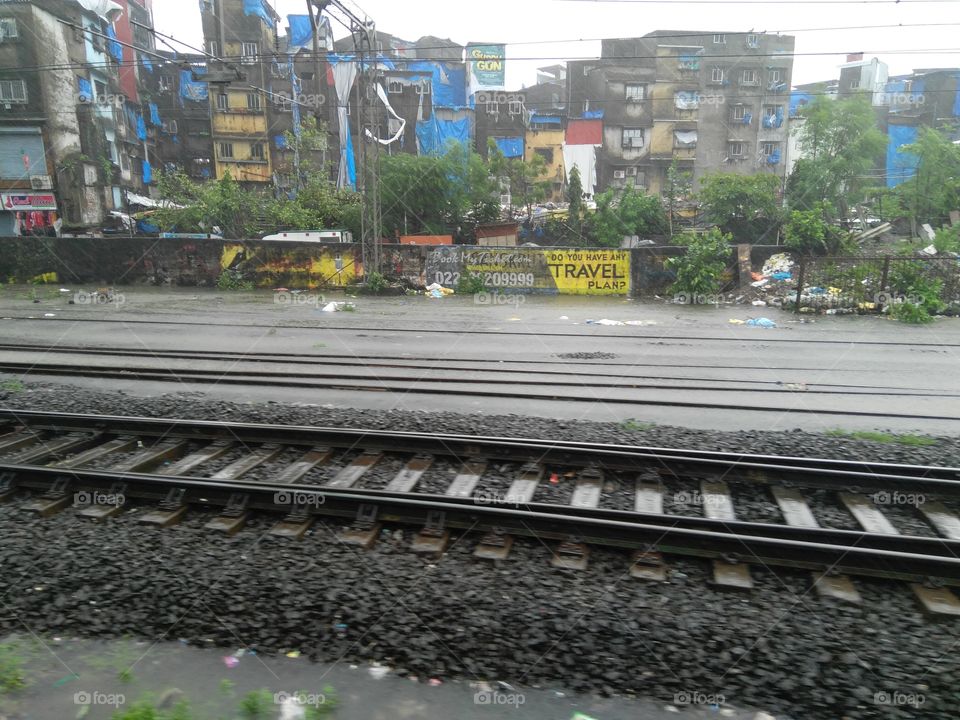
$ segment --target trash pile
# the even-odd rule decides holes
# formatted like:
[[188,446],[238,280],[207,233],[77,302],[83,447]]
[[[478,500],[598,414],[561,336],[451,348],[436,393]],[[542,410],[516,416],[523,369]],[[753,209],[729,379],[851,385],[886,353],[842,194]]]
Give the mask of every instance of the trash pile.
[[[859,311],[872,311],[876,309],[875,302],[858,301],[843,292],[842,288],[832,287],[809,286],[804,288],[800,294],[799,303],[799,312],[806,313],[834,315],[841,314],[853,314]],[[795,310],[798,298],[794,289],[790,294],[782,298],[781,308],[785,310]]]
[[455,290],[443,286],[437,283],[433,283],[425,288],[425,293],[427,297],[434,298],[442,298],[446,296],[455,294]]

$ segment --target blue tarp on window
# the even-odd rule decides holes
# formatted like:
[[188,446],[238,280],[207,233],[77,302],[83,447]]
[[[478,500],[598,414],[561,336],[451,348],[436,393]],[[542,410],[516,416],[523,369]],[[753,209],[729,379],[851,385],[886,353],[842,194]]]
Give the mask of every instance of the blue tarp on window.
[[201,102],[208,101],[208,87],[207,83],[195,81],[191,70],[182,70],[180,75],[181,79],[181,105],[183,99],[189,100],[195,102]]
[[147,137],[146,125],[143,116],[137,112],[136,117],[136,130],[137,136],[141,141],[145,141]]
[[85,78],[81,77],[77,77],[79,91],[78,95],[80,102],[89,103],[93,102],[93,91],[91,82]]
[[452,143],[456,142],[468,147],[470,146],[470,118],[465,118],[457,120],[441,120],[434,117],[429,120],[417,122],[416,132],[421,155],[443,155]]
[[255,16],[260,17],[262,21],[270,27],[274,27],[274,21],[270,11],[264,0],[244,0],[243,6],[245,16]]
[[109,52],[118,62],[122,62],[123,58],[123,46],[117,41],[117,37],[114,29],[110,24],[107,27],[106,33],[109,39],[108,44],[108,48]]
[[532,113],[530,120],[530,124],[542,124],[561,125],[563,120],[558,116],[543,115]]
[[149,105],[150,120],[151,124],[158,127],[162,125],[162,121],[160,117],[157,105],[151,102]]
[[288,15],[289,33],[289,44],[288,48],[289,52],[295,53],[302,48],[312,47],[313,37],[313,30],[310,17],[306,15]]
[[600,109],[602,110],[587,111],[582,114],[582,119],[604,119],[604,110]]
[[522,158],[524,155],[524,137],[498,137],[494,139],[497,146],[501,153],[507,158]]
[[286,149],[288,146],[285,135],[276,135],[274,138],[275,145],[277,149]]
[[146,70],[147,70],[152,74],[154,70],[153,65],[151,59],[147,54],[141,53],[140,55],[141,61]]
[[781,153],[779,148],[766,157],[766,161],[768,164],[773,165],[779,164],[781,160]]
[[743,125],[750,125],[752,121],[752,113],[746,112],[748,113],[745,113],[741,121]]
[[143,179],[144,184],[152,184],[152,167],[150,163],[146,160],[144,160],[142,165]]
[[898,151],[901,147],[912,144],[917,141],[918,130],[916,126],[896,125],[890,124],[888,128],[888,142],[886,167],[887,177],[887,187],[892,188],[909,179],[916,173],[918,158],[911,153]]
[[431,78],[432,103],[434,107],[458,109],[467,107],[466,80],[466,68],[439,62],[420,61],[409,63],[407,70],[414,72],[422,72]]

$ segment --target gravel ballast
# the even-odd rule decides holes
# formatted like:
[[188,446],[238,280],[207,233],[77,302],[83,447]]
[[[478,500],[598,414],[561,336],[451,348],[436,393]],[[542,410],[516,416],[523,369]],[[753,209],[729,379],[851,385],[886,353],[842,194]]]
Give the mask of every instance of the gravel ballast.
[[[209,516],[193,509],[182,525],[160,532],[136,524],[143,510],[131,508],[104,525],[93,525],[67,512],[46,520],[25,516],[16,503],[0,507],[0,576],[8,590],[0,623],[3,632],[22,630],[21,621],[37,633],[182,638],[194,644],[253,648],[265,653],[299,650],[316,660],[385,663],[403,675],[498,680],[523,686],[562,687],[584,693],[641,695],[672,704],[677,693],[722,695],[730,706],[767,708],[781,718],[944,718],[954,716],[958,702],[960,623],[928,621],[905,584],[854,580],[864,599],[863,606],[836,605],[811,592],[809,572],[783,573],[752,566],[756,589],[748,594],[719,592],[709,584],[709,563],[668,556],[671,583],[650,585],[628,577],[629,554],[593,548],[587,572],[567,573],[549,567],[549,545],[519,538],[508,560],[494,566],[471,558],[477,537],[456,538],[442,559],[417,557],[389,534],[368,554],[339,544],[328,527],[319,525],[301,542],[280,541],[264,534],[275,519],[256,516],[238,535],[227,539],[202,528]],[[177,397],[153,399],[32,385],[18,393],[0,393],[0,406],[38,410],[460,433],[475,433],[476,416],[230,404]],[[901,446],[806,433],[722,433],[658,427],[632,432],[617,425],[508,416],[496,419],[504,435],[778,454],[854,458],[903,463],[959,465],[960,442],[950,437],[928,446]],[[776,510],[768,497],[735,484],[735,499],[745,498],[758,519]],[[440,462],[424,476],[448,482],[456,469]],[[884,705],[884,695],[921,701],[899,706]],[[502,487],[500,472],[491,472],[491,490]],[[573,478],[561,478],[562,491],[572,490]],[[366,480],[374,487],[384,479],[374,473]],[[667,493],[665,512],[675,504]]]

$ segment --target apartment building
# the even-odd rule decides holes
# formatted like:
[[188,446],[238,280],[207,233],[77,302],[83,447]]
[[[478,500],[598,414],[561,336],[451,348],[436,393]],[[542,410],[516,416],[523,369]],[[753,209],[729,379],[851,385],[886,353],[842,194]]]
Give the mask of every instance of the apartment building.
[[762,33],[725,32],[656,31],[638,38],[604,40],[599,60],[570,62],[566,81],[569,117],[603,120],[602,145],[597,152],[597,191],[610,187],[633,186],[660,194],[666,185],[668,168],[674,163],[693,174],[695,184],[712,172],[770,173],[784,179],[789,117],[788,108],[793,59],[794,37]]

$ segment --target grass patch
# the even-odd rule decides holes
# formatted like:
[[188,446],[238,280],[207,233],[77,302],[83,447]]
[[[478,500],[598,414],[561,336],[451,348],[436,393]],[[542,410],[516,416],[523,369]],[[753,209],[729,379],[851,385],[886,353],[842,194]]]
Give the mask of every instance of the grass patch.
[[633,432],[640,432],[649,430],[655,427],[656,423],[645,422],[641,422],[631,418],[624,421],[620,424],[621,429]]
[[852,439],[891,444],[893,443],[910,446],[931,446],[937,443],[935,439],[930,437],[908,434],[894,434],[875,431],[848,431],[840,429],[833,429],[826,432],[827,435],[837,437],[844,437]]
[[252,691],[246,694],[241,701],[240,706],[241,717],[245,720],[258,720],[272,718],[276,711],[276,705],[274,701],[274,694],[267,689],[263,689],[256,691]]
[[25,391],[25,385],[19,380],[14,378],[0,381],[0,390],[16,394]]
[[26,687],[26,681],[23,667],[24,661],[19,649],[15,644],[0,644],[0,695],[8,694]]

